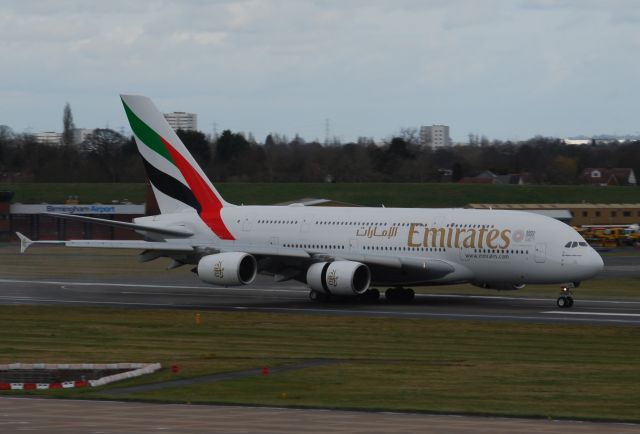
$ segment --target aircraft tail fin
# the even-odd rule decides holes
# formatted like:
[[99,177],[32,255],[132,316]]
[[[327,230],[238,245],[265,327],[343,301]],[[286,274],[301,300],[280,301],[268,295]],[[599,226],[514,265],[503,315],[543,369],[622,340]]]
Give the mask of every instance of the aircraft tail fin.
[[220,215],[222,208],[232,205],[224,200],[163,116],[148,97],[134,95],[121,95],[125,111],[133,132],[138,150],[142,158],[161,213],[174,213],[194,209],[220,239],[234,239],[226,227]]

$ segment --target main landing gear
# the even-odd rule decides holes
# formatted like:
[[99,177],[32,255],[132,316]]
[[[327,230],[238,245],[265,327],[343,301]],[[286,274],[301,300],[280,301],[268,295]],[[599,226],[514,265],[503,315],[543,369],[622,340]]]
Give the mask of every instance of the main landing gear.
[[366,292],[359,296],[360,300],[364,301],[365,302],[375,303],[375,302],[379,301],[380,295],[380,291],[375,288],[371,288],[366,291]]
[[380,291],[375,288],[371,288],[364,292],[354,297],[344,296],[338,296],[325,293],[313,290],[309,291],[309,296],[310,300],[319,302],[344,301],[353,301],[369,303],[374,303],[378,301],[380,297]]
[[[375,303],[379,301],[381,295],[379,290],[375,288],[370,288],[365,292],[355,297],[350,297],[331,295],[326,293],[313,290],[309,291],[309,298],[313,301],[319,302],[344,301],[352,301],[368,303]],[[396,287],[392,288],[388,288],[385,292],[385,298],[390,303],[408,303],[414,300],[415,296],[414,290],[410,288]]]
[[330,299],[330,295],[313,290],[309,291],[309,296],[310,300],[318,302],[328,302]]
[[396,287],[394,288],[390,288],[385,291],[385,297],[388,302],[395,303],[407,303],[413,301],[415,297],[415,293],[413,289],[400,287]]
[[560,308],[572,308],[574,301],[570,286],[566,285],[561,288],[561,293],[557,300],[557,306]]

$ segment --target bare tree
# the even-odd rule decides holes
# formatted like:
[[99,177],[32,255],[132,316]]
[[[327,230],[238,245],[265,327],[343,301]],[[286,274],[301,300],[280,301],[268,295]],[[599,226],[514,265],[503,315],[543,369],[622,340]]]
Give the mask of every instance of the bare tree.
[[90,160],[94,160],[104,172],[110,182],[114,182],[118,181],[120,177],[117,169],[121,161],[122,149],[127,142],[126,138],[114,130],[108,129],[95,129],[93,133],[88,136],[81,146],[86,153]]
[[413,145],[417,145],[420,143],[419,138],[419,133],[417,128],[401,128],[399,137],[403,139],[406,143]]

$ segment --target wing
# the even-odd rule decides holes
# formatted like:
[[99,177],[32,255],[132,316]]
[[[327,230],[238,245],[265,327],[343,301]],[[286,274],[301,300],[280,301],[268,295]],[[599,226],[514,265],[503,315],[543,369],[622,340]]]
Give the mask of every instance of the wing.
[[302,279],[310,265],[317,262],[344,260],[359,262],[368,265],[372,270],[376,269],[382,271],[401,276],[407,273],[414,276],[418,276],[418,280],[425,281],[439,279],[456,272],[456,265],[444,260],[428,258],[402,257],[381,256],[342,252],[338,255],[331,255],[326,253],[308,250],[301,248],[282,248],[246,246],[235,245],[234,251],[240,251],[254,255],[258,258],[260,271],[273,275],[276,281],[283,281],[293,278]]

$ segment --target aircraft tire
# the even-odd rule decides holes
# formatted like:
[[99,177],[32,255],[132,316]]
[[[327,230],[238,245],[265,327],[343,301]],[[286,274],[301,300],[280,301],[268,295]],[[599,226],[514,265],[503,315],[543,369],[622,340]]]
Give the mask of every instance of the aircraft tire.
[[415,296],[414,290],[410,288],[403,288],[399,287],[397,288],[391,288],[387,289],[385,293],[385,297],[389,303],[408,303],[414,300]]
[[395,288],[388,288],[385,292],[385,297],[388,302],[393,303],[397,302],[399,297],[398,296],[398,290]]
[[365,292],[364,296],[364,300],[368,302],[375,302],[379,301],[380,295],[380,291],[376,288],[371,288]]
[[567,297],[563,296],[562,296],[557,299],[557,306],[560,308],[566,308],[568,304],[568,302]]
[[309,296],[310,300],[318,302],[325,302],[329,300],[329,296],[326,294],[316,291],[312,290],[309,292]]
[[573,306],[574,302],[573,297],[569,296],[565,298],[567,298],[567,303],[566,308],[571,308]]
[[415,298],[415,294],[414,290],[410,288],[407,288],[403,290],[403,301],[408,302],[412,302]]

